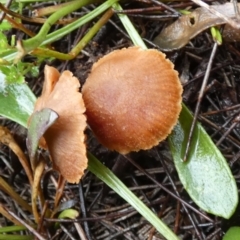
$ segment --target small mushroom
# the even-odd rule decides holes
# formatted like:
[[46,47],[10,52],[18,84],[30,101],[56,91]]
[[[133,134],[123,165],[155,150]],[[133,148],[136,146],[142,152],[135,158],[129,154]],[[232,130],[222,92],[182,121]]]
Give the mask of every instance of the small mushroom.
[[82,95],[79,91],[80,84],[77,78],[69,71],[64,71],[61,75],[56,68],[45,65],[45,79],[42,94],[37,100],[35,105],[34,112],[46,108],[54,110],[59,116],[58,120],[48,129],[44,135],[44,138],[40,144],[44,147],[44,140],[50,153],[54,169],[58,170],[67,181],[71,183],[78,183],[84,173],[84,171],[87,167],[87,161],[84,131],[86,127],[85,106],[82,97]]
[[178,73],[174,70],[173,65],[170,61],[166,59],[164,54],[156,50],[144,50],[137,46],[114,51],[100,59],[97,63],[94,64],[91,72],[84,85],[82,90],[83,98],[86,108],[87,120],[98,141],[108,148],[119,152],[125,154],[131,151],[136,151],[150,149],[168,136],[176,123],[181,109],[181,101],[182,87],[178,77]]

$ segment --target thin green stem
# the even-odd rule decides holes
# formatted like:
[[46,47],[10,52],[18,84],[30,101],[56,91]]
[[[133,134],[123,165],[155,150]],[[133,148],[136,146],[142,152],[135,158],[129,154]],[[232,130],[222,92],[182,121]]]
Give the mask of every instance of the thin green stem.
[[[71,32],[72,31],[80,27],[86,23],[92,20],[105,11],[110,8],[113,4],[117,2],[119,0],[108,0],[95,9],[90,12],[74,22],[69,24],[66,26],[62,27],[62,28],[51,33],[46,36],[40,35],[40,38],[39,36],[40,32],[33,38],[27,40],[23,42],[23,48],[25,48],[29,46],[32,50],[34,50],[33,54],[39,54],[42,56],[52,56],[57,58],[60,59],[70,60],[71,58],[70,56],[66,56],[66,54],[62,53],[58,53],[54,51],[45,49],[36,49],[37,47],[49,44],[55,41],[60,39]],[[11,49],[6,52],[1,54],[0,57],[8,61],[12,61],[14,59],[18,58],[17,54],[15,49]],[[32,39],[35,39],[35,41],[40,39],[41,44],[37,43],[35,43],[33,47],[33,45],[31,45],[34,40]],[[44,29],[48,31],[50,30],[48,29]],[[88,1],[84,1],[89,3],[89,0]],[[83,1],[80,2],[83,3]]]
[[61,38],[66,35],[70,32],[78,28],[88,22],[92,20],[101,14],[109,8],[113,6],[112,5],[118,1],[119,0],[108,0],[95,9],[90,12],[74,22],[69,24],[54,32],[47,35],[46,39],[43,41],[42,45],[45,45],[53,42]]
[[52,25],[56,22],[61,18],[70,13],[84,6],[93,2],[92,0],[80,0],[82,1],[77,0],[76,1],[70,2],[69,5],[65,6],[60,10],[59,10],[50,16],[43,25],[39,32],[36,36],[24,41],[22,41],[22,46],[25,53],[29,53],[30,52],[34,49],[41,45],[46,38],[47,34],[49,31]]
[[14,226],[9,226],[1,227],[0,229],[0,233],[8,233],[11,232],[9,233],[14,232],[25,230],[26,230],[26,227],[24,226],[12,225]]
[[76,57],[79,53],[88,43],[100,29],[102,26],[106,24],[106,23],[113,14],[113,13],[112,9],[109,9],[98,21],[98,22],[94,24],[94,25],[81,40],[69,53],[62,53],[55,51],[47,49],[42,48],[38,48],[34,50],[33,50],[32,54],[34,55],[48,57],[53,57],[64,60],[70,60]]
[[112,9],[109,9],[98,21],[98,22],[94,24],[94,25],[75,47],[73,48],[69,54],[72,55],[73,58],[76,57],[76,56],[88,43],[95,35],[101,28],[101,27],[105,25],[108,20],[110,19],[113,14],[113,13]]
[[120,196],[125,200],[133,207],[161,233],[166,239],[171,240],[179,240],[179,239],[166,225],[166,224],[161,221],[146,205],[130,191],[115,175],[97,159],[89,152],[88,151],[88,156],[89,162],[88,169],[93,173],[112,189]]
[[45,48],[37,48],[33,50],[31,54],[36,56],[39,57],[44,57],[44,58],[48,57],[52,57],[58,59],[65,60],[69,60],[73,59],[73,57],[67,53],[63,53],[56,51]]
[[[143,48],[143,49],[147,49],[147,48],[141,37],[140,37],[138,32],[136,30],[132,23],[126,14],[118,14],[118,16],[127,32],[132,41],[135,46],[139,46]],[[114,9],[119,10],[119,11],[123,10],[119,3],[114,3],[116,4],[113,4]]]

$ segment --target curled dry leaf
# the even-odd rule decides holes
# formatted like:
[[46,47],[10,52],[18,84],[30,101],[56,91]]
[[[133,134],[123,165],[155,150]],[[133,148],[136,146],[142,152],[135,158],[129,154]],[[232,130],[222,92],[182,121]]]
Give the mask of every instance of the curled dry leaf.
[[[180,48],[184,46],[193,38],[200,33],[209,28],[213,26],[225,24],[227,22],[222,18],[218,17],[210,12],[206,8],[200,7],[202,8],[198,8],[191,13],[186,15],[181,16],[180,18],[173,23],[167,27],[154,39],[154,43],[159,46],[162,50],[169,51],[175,50]],[[234,8],[232,3],[227,3],[220,5],[213,5],[209,7],[213,9],[229,18],[235,18],[235,13]],[[223,32],[223,36],[224,40],[229,41],[240,41],[240,29],[233,29],[230,25],[226,25],[226,26]],[[237,5],[240,6],[240,4]]]
[[42,94],[36,102],[34,111],[38,111],[44,108],[49,108],[55,111],[59,116],[58,120],[48,129],[44,135],[45,140],[53,162],[53,167],[61,173],[62,175],[68,182],[73,183],[79,182],[87,166],[85,139],[84,131],[86,127],[85,106],[79,89],[80,85],[78,79],[72,75],[71,71],[65,71],[60,75],[56,68],[45,66],[45,79]]

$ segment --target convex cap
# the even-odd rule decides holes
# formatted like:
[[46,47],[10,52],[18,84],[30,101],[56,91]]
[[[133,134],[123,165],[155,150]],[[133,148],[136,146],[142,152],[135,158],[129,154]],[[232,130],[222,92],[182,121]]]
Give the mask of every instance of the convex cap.
[[178,73],[174,69],[173,64],[166,58],[164,54],[156,50],[144,50],[137,46],[114,51],[102,58],[92,66],[92,70],[84,85],[82,90],[83,98],[86,108],[87,121],[99,142],[111,150],[115,150],[123,154],[133,151],[138,151],[142,149],[150,149],[168,136],[176,123],[181,109],[181,101],[182,87],[178,77]]

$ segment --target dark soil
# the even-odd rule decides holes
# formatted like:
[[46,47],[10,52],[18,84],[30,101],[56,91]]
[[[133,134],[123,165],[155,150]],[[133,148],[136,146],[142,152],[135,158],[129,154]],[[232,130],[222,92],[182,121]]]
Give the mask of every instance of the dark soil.
[[[148,172],[153,178],[173,192],[178,192],[181,198],[194,207],[195,212],[187,207],[188,211],[184,210],[182,204],[159,187],[145,174],[131,164],[126,157],[110,151],[99,144],[94,137],[90,130],[87,130],[87,146],[90,152],[116,173],[123,182],[140,198],[182,239],[186,240],[197,239],[220,240],[229,227],[239,224],[239,208],[231,219],[227,220],[205,213],[195,205],[183,188],[174,166],[167,141],[162,142],[156,147],[148,151],[141,151],[127,156]],[[85,176],[78,185],[70,184],[66,185],[61,203],[61,209],[71,207],[79,211],[79,217],[77,223],[72,221],[62,222],[57,230],[47,219],[43,219],[42,236],[46,239],[109,239],[163,239],[147,221],[114,192],[106,186],[90,172],[86,172]],[[225,43],[218,47],[198,118],[215,143],[222,137],[235,121],[239,121],[240,73],[240,43]],[[175,65],[176,70],[178,70],[184,87],[183,102],[194,112],[198,95],[214,43],[208,30],[195,37],[185,48],[166,54]],[[84,83],[93,63],[102,56],[115,49],[131,46],[131,41],[115,26],[126,32],[115,14],[112,18],[114,25],[109,22],[94,38],[77,58],[71,61],[52,60],[46,63],[56,67],[60,71],[68,69]],[[0,175],[25,199],[31,203],[31,193],[29,183],[15,155],[6,146],[0,145]],[[240,170],[240,125],[236,124],[232,130],[222,141],[219,148],[229,164],[238,185]],[[131,16],[132,21],[143,38],[148,40],[147,44],[149,48],[153,48],[152,41],[164,26],[172,21],[172,19],[162,21],[150,17],[157,12],[140,12],[143,16]],[[42,187],[50,208],[52,208],[56,189],[53,178],[57,179],[57,173],[51,170],[50,161],[42,180]],[[0,190],[0,201],[3,206],[9,209],[25,222],[30,224],[34,222],[33,216],[19,207],[4,191]],[[62,40],[54,44],[55,49],[62,52],[69,52],[71,48],[84,34],[92,24],[87,24]],[[26,152],[25,145],[26,131],[19,126],[2,118],[1,124],[7,126],[17,138],[22,147]],[[43,80],[43,69],[45,62],[40,66],[40,76],[35,79],[27,79],[34,92],[39,97]],[[144,9],[155,5],[151,0],[146,3],[136,1],[121,5],[126,9]],[[12,225],[6,218],[0,216],[0,227]],[[35,61],[32,57],[27,57],[26,61]],[[39,26],[31,26],[36,32]],[[174,4],[180,4],[175,2],[169,5],[174,8]],[[89,11],[96,6],[89,6]],[[24,230],[22,234],[30,234]],[[79,237],[79,233],[86,237]],[[41,211],[44,206],[39,206]]]

